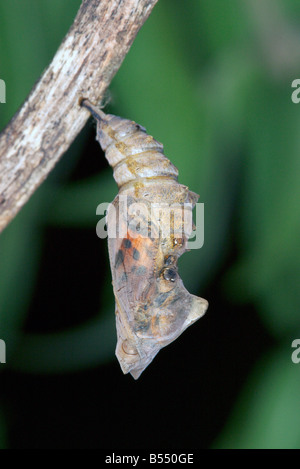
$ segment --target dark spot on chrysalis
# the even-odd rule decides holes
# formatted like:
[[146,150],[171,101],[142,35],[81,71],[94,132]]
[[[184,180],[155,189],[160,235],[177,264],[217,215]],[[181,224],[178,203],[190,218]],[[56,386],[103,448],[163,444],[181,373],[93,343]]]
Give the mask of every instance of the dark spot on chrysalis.
[[145,332],[149,329],[149,325],[150,325],[148,320],[143,320],[145,321],[137,321],[137,325],[134,327],[134,331],[137,332]]
[[156,298],[155,298],[154,302],[154,306],[158,307],[162,305],[166,300],[170,294],[169,292],[166,292],[161,294]]
[[133,250],[133,256],[134,260],[139,260],[140,256],[140,255],[139,251],[135,248]]
[[126,238],[124,238],[123,241],[124,248],[127,249],[131,248],[132,244],[130,240]]
[[127,281],[127,277],[128,279],[127,274],[128,273],[124,272],[123,273],[121,277],[120,283],[128,282]]
[[171,255],[165,258],[165,265],[168,266],[174,264],[175,264],[176,260],[174,256]]
[[175,282],[177,276],[177,272],[173,269],[171,268],[169,268],[164,271],[164,278],[168,281]]
[[136,130],[139,131],[146,132],[146,128],[139,124],[135,124]]
[[122,264],[124,260],[124,254],[122,250],[120,248],[117,254],[116,253],[115,264],[115,268],[118,268],[120,264]]

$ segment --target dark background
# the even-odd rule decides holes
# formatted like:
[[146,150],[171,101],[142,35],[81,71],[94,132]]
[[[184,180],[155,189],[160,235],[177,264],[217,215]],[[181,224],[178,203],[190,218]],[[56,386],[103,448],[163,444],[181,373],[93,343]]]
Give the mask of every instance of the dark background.
[[[111,201],[117,192],[116,184],[95,137],[95,124],[90,121],[50,176],[0,237],[0,338],[7,343],[7,364],[0,365],[0,448],[101,448],[117,450],[123,448],[298,448],[300,444],[299,414],[300,366],[291,362],[291,342],[300,336],[299,317],[299,195],[300,108],[291,101],[291,82],[300,76],[300,5],[296,0],[197,1],[161,0],[138,36],[110,88],[110,102],[106,111],[134,120],[147,127],[148,132],[165,145],[166,154],[179,169],[179,180],[198,193],[205,206],[205,242],[202,249],[185,254],[180,263],[182,277],[188,290],[207,299],[210,305],[206,315],[158,355],[138,381],[122,374],[114,354],[115,343],[114,304],[106,241],[96,237],[97,204]],[[0,78],[6,80],[7,104],[0,104],[0,129],[6,125],[52,57],[71,23],[80,4],[80,0],[0,0]]]

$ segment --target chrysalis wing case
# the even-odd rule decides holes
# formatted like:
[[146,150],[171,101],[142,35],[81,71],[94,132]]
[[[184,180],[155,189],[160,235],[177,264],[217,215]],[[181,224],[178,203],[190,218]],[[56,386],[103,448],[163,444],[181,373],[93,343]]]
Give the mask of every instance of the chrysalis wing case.
[[116,323],[118,340],[116,350],[116,354],[123,372],[130,373],[136,380],[161,349],[172,342],[189,326],[205,314],[208,304],[206,300],[190,294],[185,288],[177,270],[177,259],[186,251],[187,241],[193,227],[185,227],[191,219],[191,212],[199,196],[177,182],[178,170],[163,154],[163,145],[147,134],[144,128],[132,121],[104,113],[84,98],[80,104],[87,108],[97,120],[97,138],[114,172],[114,176],[119,188],[119,193],[110,206],[107,216],[109,254],[116,305]]

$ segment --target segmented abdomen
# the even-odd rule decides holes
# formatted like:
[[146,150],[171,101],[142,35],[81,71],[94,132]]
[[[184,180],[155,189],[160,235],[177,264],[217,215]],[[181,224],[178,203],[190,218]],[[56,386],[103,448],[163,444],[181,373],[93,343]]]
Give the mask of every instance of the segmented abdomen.
[[178,174],[178,170],[166,157],[163,153],[163,145],[151,136],[147,134],[145,129],[141,126],[132,121],[115,116],[101,113],[101,121],[97,131],[97,138],[102,148],[105,152],[106,157],[114,172],[114,177],[120,189],[124,185],[128,183],[143,179],[160,181],[162,179],[169,179],[177,181]]

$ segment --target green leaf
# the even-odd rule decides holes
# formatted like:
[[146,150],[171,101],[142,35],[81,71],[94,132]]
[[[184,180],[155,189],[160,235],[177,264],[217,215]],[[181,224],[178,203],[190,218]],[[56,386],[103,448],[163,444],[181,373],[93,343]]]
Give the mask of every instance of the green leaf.
[[244,182],[240,206],[239,225],[240,241],[243,255],[228,277],[227,284],[237,298],[255,301],[259,308],[261,316],[269,329],[278,336],[290,334],[299,329],[298,310],[300,295],[297,279],[300,275],[300,248],[299,243],[300,221],[297,215],[300,196],[300,188],[299,184],[300,164],[299,156],[300,146],[299,128],[300,120],[298,109],[291,101],[285,90],[270,85],[261,83],[248,107],[249,123],[249,142],[250,150],[247,162],[247,176]]
[[[111,202],[114,198],[117,192],[117,186],[113,179],[111,169],[104,171],[98,176],[85,180],[67,185],[61,188],[56,187],[52,198],[52,202],[47,214],[47,222],[51,224],[57,224],[63,226],[95,226],[96,230],[96,225],[99,218],[96,214],[96,209],[99,204],[105,202]],[[48,191],[53,190],[49,186]]]
[[0,78],[5,80],[7,89],[7,104],[1,105],[0,130],[7,123],[23,102],[37,80],[53,57],[57,49],[68,30],[80,5],[80,0],[68,0],[68,2],[61,2],[61,0],[44,0],[40,2],[33,0],[20,1],[16,0],[12,0],[0,3],[0,42],[2,46],[0,52]]
[[0,276],[1,280],[0,285],[0,330],[1,338],[5,340],[7,344],[7,351],[9,357],[12,352],[15,340],[18,336],[24,320],[31,297],[39,263],[41,248],[41,233],[38,227],[38,216],[39,210],[43,202],[43,190],[39,189],[35,194],[30,201],[11,223],[0,236]]

